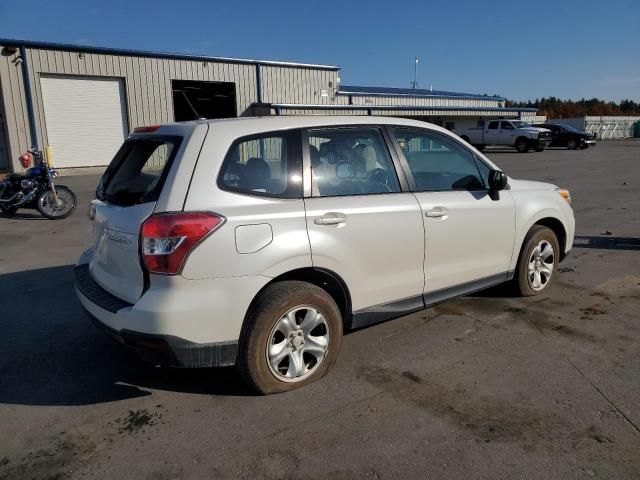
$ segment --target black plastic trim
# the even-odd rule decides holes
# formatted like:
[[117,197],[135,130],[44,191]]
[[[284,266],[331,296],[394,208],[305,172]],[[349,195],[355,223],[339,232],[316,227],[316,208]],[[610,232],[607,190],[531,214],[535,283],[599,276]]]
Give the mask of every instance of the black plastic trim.
[[498,274],[494,275],[435,291],[426,293],[423,295],[425,306],[429,307],[455,297],[470,294],[502,283],[508,280],[510,273],[508,272]]
[[105,290],[91,277],[88,263],[75,266],[73,272],[76,287],[80,293],[97,306],[112,313],[115,313],[123,308],[132,306],[133,305],[121,299],[116,297]]
[[394,318],[425,309],[422,295],[418,295],[410,298],[378,305],[360,310],[353,313],[349,328],[359,328],[378,323]]
[[473,293],[502,283],[513,278],[515,271],[509,271],[480,279],[417,296],[408,298],[401,300],[378,305],[359,310],[353,313],[350,323],[347,328],[360,328],[378,323],[412,313],[416,312],[450,299],[460,296]]

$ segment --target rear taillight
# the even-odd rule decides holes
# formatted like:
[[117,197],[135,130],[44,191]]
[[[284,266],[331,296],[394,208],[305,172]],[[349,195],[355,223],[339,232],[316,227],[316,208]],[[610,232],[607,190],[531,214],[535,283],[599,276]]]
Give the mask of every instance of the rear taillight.
[[225,221],[224,217],[209,212],[196,212],[192,213],[180,213],[158,214],[150,217],[143,223],[141,231],[141,245],[142,259],[147,270],[151,273],[173,275],[179,273],[187,256],[199,242],[222,225]]

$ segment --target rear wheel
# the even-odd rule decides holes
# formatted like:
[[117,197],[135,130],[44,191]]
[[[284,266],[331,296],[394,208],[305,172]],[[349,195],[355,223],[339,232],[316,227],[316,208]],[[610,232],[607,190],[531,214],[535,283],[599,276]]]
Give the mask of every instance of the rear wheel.
[[570,150],[575,150],[578,146],[578,144],[576,140],[574,139],[570,139],[567,144],[567,148]]
[[479,151],[483,151],[485,149],[485,145],[483,144],[479,145],[475,145],[475,148]]
[[540,294],[550,286],[555,277],[560,254],[560,247],[555,233],[549,228],[539,225],[534,225],[525,237],[518,261],[514,282],[519,293],[523,296],[532,296]]
[[469,137],[465,135],[463,135],[462,134],[461,139],[464,141],[468,143],[471,143]]
[[259,393],[266,394],[288,391],[311,383],[325,375],[335,363],[340,347],[342,336],[342,316],[333,298],[321,288],[305,282],[295,281],[283,281],[268,286],[258,297],[248,314],[240,343],[238,363],[240,371],[246,382]]
[[77,199],[74,193],[66,187],[62,186],[56,186],[55,189],[56,190],[57,202],[53,195],[52,191],[48,189],[39,196],[37,203],[37,209],[42,215],[49,219],[62,219],[70,215],[76,207],[77,203]]
[[515,144],[515,146],[516,150],[520,153],[524,153],[528,152],[530,148],[528,139],[521,137],[522,138],[518,138]]
[[545,150],[545,148],[543,147],[536,147],[534,150],[537,152],[541,152]]

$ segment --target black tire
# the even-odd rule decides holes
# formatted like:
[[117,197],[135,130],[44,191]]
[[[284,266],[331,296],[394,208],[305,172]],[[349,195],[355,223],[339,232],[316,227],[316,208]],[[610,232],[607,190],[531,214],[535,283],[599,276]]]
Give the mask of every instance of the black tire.
[[64,202],[59,210],[52,210],[50,205],[52,194],[50,190],[46,190],[40,194],[37,200],[36,205],[39,212],[48,219],[56,220],[68,217],[75,209],[77,205],[77,196],[68,187],[62,186],[56,186],[55,188],[60,200]]
[[465,135],[462,135],[461,138],[465,142],[470,144],[471,143],[469,137]]
[[483,144],[481,145],[476,145],[475,148],[479,151],[484,151],[485,147],[485,145]]
[[567,148],[570,150],[574,150],[578,148],[578,142],[574,139],[569,139],[567,143]]
[[[558,240],[554,232],[549,228],[539,225],[534,225],[529,231],[525,237],[518,260],[515,275],[513,282],[518,294],[525,297],[537,295],[546,291],[554,281],[557,273],[557,267],[560,256],[560,249]],[[536,247],[546,243],[552,246],[553,252],[552,268],[551,273],[542,284],[540,289],[533,286],[533,279],[529,271],[529,266],[530,262],[534,256]],[[544,280],[545,275],[539,273],[540,278]],[[547,266],[550,264],[545,262]]]
[[537,152],[541,152],[545,150],[545,148],[543,147],[538,147],[534,149],[536,153]]
[[6,216],[11,216],[15,214],[18,210],[18,207],[10,206],[0,206],[0,211]]
[[[281,281],[266,287],[258,296],[247,314],[240,341],[238,357],[238,368],[246,383],[255,391],[262,394],[269,394],[288,391],[304,386],[321,378],[332,368],[338,356],[342,338],[343,326],[341,313],[333,298],[324,290],[315,285],[299,281]],[[299,380],[286,381],[278,378],[268,363],[268,348],[271,343],[273,331],[284,316],[296,307],[316,309],[326,319],[328,343],[324,358]]]
[[530,147],[528,139],[523,137],[521,137],[516,140],[515,146],[516,150],[520,153],[525,153],[529,151]]

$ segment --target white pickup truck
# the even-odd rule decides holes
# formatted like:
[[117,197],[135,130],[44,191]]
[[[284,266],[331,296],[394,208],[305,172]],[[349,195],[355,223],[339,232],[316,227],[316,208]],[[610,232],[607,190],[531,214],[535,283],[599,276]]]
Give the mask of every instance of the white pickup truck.
[[465,141],[473,145],[481,151],[487,145],[508,145],[516,148],[518,152],[524,153],[533,148],[537,152],[543,151],[551,143],[552,139],[550,130],[543,128],[534,127],[527,123],[519,120],[492,120],[485,123],[483,127],[460,129],[453,131]]

